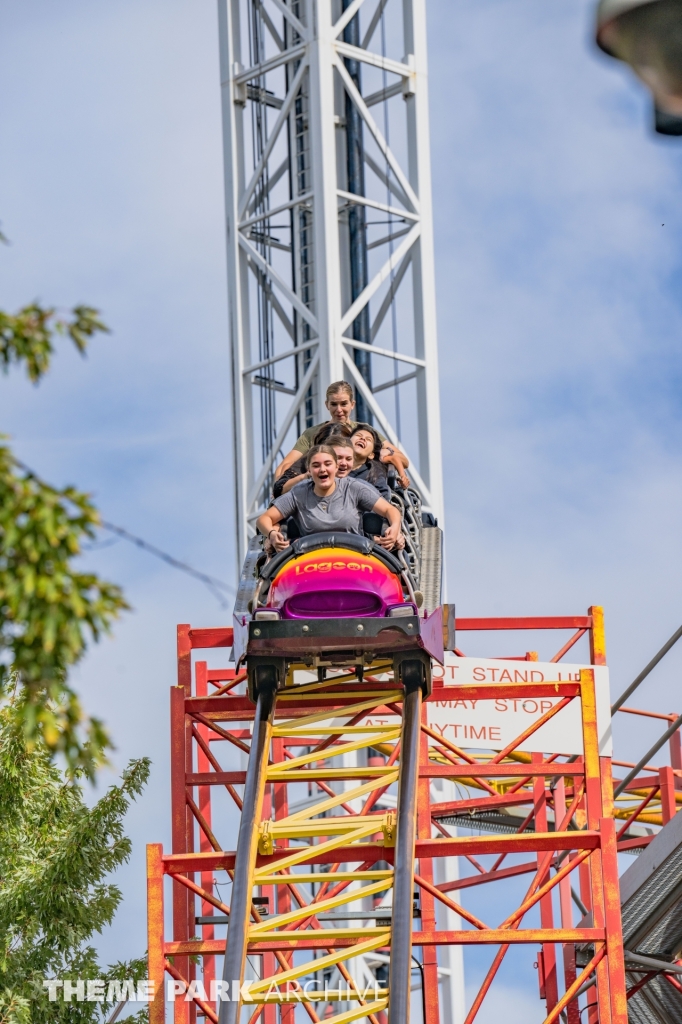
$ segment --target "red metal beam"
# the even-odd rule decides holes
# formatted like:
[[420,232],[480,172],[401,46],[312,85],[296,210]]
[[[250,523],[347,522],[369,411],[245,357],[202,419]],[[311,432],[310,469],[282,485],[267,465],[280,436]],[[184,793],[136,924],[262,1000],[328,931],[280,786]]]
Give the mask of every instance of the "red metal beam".
[[[594,850],[599,848],[600,835],[597,831],[577,831],[522,834],[490,835],[422,840],[416,840],[415,856],[419,858],[453,857],[469,854],[477,855],[507,853],[560,851],[569,850]],[[358,863],[362,861],[373,862],[383,860],[392,861],[394,848],[379,843],[367,842],[336,848],[308,858],[310,863]],[[168,855],[163,858],[164,872],[169,874],[216,870],[231,870],[234,865],[234,852],[226,851],[222,853],[197,853],[190,855]],[[285,848],[276,849],[271,856],[258,855],[257,868],[272,867],[273,872],[277,870],[277,861],[289,855],[291,851]]]
[[217,627],[217,628],[189,629],[189,638],[192,649],[229,648],[233,646],[233,629],[230,627]]
[[[513,944],[518,945],[536,945],[541,942],[572,943],[589,943],[605,940],[605,928],[539,929],[505,929],[441,931],[423,932],[417,931],[413,933],[413,946],[465,945],[477,945],[481,943],[488,945]],[[254,953],[279,951],[288,946],[299,949],[328,949],[330,937],[321,937],[314,929],[297,933],[285,933],[275,941],[265,941],[249,943],[249,952]],[[225,951],[225,940],[197,940],[192,942],[170,942],[165,944],[164,950],[166,955],[208,954],[219,955]],[[356,938],[338,937],[334,943],[335,947],[351,947],[360,941]]]
[[[509,699],[528,699],[542,697],[577,697],[580,693],[579,683],[568,681],[546,681],[542,682],[501,682],[434,686],[428,701],[438,701],[474,699],[482,700]],[[201,713],[216,721],[231,720],[243,721],[253,717],[253,705],[247,696],[236,696],[231,694],[226,696],[193,697],[188,699],[185,710],[190,715]],[[289,718],[310,713],[311,709],[336,708],[342,710],[367,693],[368,686],[345,685],[343,693],[349,695],[342,698],[336,695],[322,696],[314,692],[301,694],[300,701],[286,700],[278,705],[276,718]],[[372,684],[372,692],[384,689],[391,693],[391,686]],[[374,714],[390,714],[390,709],[375,709]]]
[[200,772],[188,774],[186,780],[186,786],[219,785],[241,785],[245,783],[246,771],[213,771],[211,772]]
[[442,892],[446,892],[474,886],[537,871],[537,861],[523,863],[506,868],[480,874],[467,876],[440,884],[438,887]]
[[554,656],[550,659],[551,663],[558,663],[564,656],[577,642],[588,631],[585,629],[579,629],[560,649]]
[[148,844],[147,849],[147,908],[148,968],[148,977],[153,989],[153,1001],[149,1009],[149,1024],[164,1024],[165,1016],[164,969],[164,905],[162,851],[162,844]]
[[[541,777],[580,777],[584,774],[579,765],[549,764],[530,766],[518,766],[508,763],[501,765],[439,765],[432,762],[427,766],[420,767],[420,773],[426,778],[496,778]],[[187,786],[208,785],[240,784],[244,782],[245,773],[236,771],[228,772],[219,772],[191,773],[187,775]],[[340,770],[333,776],[334,780],[351,780],[360,777],[365,778],[370,774],[366,768],[350,768],[345,770]],[[328,782],[328,778],[322,772],[326,769],[305,768],[305,781],[315,781],[318,777]],[[274,781],[287,782],[286,772],[284,771]],[[294,781],[301,782],[300,776]]]
[[530,630],[541,629],[589,629],[592,625],[592,616],[530,616],[524,617],[456,618],[456,629],[466,631]]
[[[441,817],[449,815],[479,809],[483,810],[504,807],[524,805],[532,803],[533,797],[531,792],[518,793],[507,795],[491,796],[482,793],[479,798],[435,803],[431,804],[431,811],[432,817]],[[472,825],[475,825],[475,819],[472,819]]]
[[625,852],[647,846],[655,837],[655,835],[651,835],[638,838],[618,841],[617,846],[618,852]]

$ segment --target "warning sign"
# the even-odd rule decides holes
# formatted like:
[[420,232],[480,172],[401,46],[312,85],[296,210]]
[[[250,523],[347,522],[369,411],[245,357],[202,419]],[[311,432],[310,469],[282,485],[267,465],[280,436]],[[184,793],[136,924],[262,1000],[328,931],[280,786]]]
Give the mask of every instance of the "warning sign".
[[[581,668],[594,669],[600,754],[611,757],[612,747],[609,681],[608,667],[458,657],[446,651],[444,666],[434,665],[434,683],[437,687],[436,698],[429,699],[427,707],[429,725],[436,732],[461,747],[470,749],[501,750],[560,701],[561,697],[528,698],[523,696],[489,700],[458,698],[458,685],[477,683],[505,683],[578,681]],[[581,708],[579,698],[575,699],[524,741],[519,748],[529,752],[556,753],[570,755],[583,753]],[[367,723],[389,723],[394,716],[373,717]]]

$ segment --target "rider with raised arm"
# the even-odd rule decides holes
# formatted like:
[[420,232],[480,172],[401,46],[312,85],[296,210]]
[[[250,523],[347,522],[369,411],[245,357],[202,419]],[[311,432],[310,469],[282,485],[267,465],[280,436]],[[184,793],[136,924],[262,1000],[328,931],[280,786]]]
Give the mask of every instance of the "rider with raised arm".
[[310,450],[307,457],[309,478],[295,485],[289,492],[274,500],[272,506],[257,519],[257,528],[270,542],[277,551],[284,550],[289,544],[277,525],[292,515],[296,518],[301,535],[321,532],[338,531],[362,534],[362,513],[374,511],[389,521],[389,526],[384,535],[375,541],[386,549],[394,549],[401,530],[401,512],[379,495],[373,486],[349,476],[337,480],[337,457],[333,447],[319,444]]
[[[350,383],[344,380],[331,383],[327,389],[325,404],[331,418],[326,424],[337,426],[348,424],[354,429],[357,425],[357,421],[351,419],[355,405],[354,390]],[[324,424],[317,424],[306,429],[297,440],[293,448],[284,458],[275,471],[276,480],[302,456],[306,455],[315,442],[316,434]],[[381,440],[385,440],[382,434],[378,434]]]

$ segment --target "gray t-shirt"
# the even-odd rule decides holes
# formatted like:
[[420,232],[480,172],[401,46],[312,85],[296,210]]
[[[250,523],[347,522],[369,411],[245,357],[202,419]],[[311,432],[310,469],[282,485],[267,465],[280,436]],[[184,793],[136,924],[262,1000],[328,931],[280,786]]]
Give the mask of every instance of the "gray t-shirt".
[[337,479],[335,489],[331,495],[319,497],[315,494],[312,480],[301,481],[289,491],[273,501],[273,505],[281,512],[284,518],[295,515],[302,535],[331,531],[343,531],[358,534],[362,532],[362,513],[371,511],[381,496],[375,487],[365,482],[349,477]]

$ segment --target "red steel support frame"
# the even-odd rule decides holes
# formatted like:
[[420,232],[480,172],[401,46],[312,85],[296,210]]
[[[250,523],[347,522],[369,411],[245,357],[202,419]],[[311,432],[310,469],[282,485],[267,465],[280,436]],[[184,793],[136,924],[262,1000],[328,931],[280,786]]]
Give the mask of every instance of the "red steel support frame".
[[[557,708],[577,698],[581,706],[585,756],[570,761],[560,755],[523,754],[523,736],[510,749],[484,759],[467,753],[429,730],[426,705],[422,711],[419,794],[414,886],[419,892],[420,919],[413,934],[413,948],[422,966],[424,1024],[440,1024],[437,947],[450,944],[497,946],[488,975],[468,1011],[467,1024],[472,1024],[511,944],[530,944],[539,963],[541,990],[547,1004],[546,1024],[566,1016],[569,1024],[579,1024],[579,989],[592,979],[597,983],[586,990],[588,1021],[600,1024],[628,1024],[621,927],[611,761],[598,755],[594,673],[586,670],[578,681],[435,686],[430,700],[449,699],[455,688],[460,699],[560,697]],[[226,947],[212,924],[196,925],[196,917],[230,914],[214,884],[214,872],[233,870],[235,830],[222,835],[210,799],[216,787],[226,789],[239,810],[245,769],[224,768],[213,749],[247,752],[254,709],[244,692],[243,677],[231,669],[208,669],[205,661],[192,662],[192,652],[232,647],[231,629],[196,629],[178,626],[178,685],[171,688],[171,762],[172,852],[165,855],[158,844],[148,847],[148,918],[149,976],[157,993],[150,1007],[150,1024],[165,1022],[164,976],[189,991],[176,993],[173,1007],[175,1024],[194,1024],[198,1015],[216,1022],[216,959]],[[267,786],[263,820],[288,818],[290,797],[285,772],[302,733],[288,734],[287,727],[297,719],[326,710],[335,722],[367,693],[367,684],[350,680],[340,692],[310,692],[298,697],[291,691],[271,748],[273,779]],[[250,941],[250,956],[262,956],[263,978],[295,965],[294,951],[319,950],[319,956],[356,944],[359,935],[352,928],[324,929],[315,914],[287,925],[289,948],[260,924],[254,907],[257,937]],[[606,664],[602,610],[593,606],[585,617],[457,619],[456,630],[575,630],[554,659],[559,660],[583,634],[589,633],[591,664]],[[524,805],[535,831],[451,837],[436,819],[445,812]],[[456,902],[456,889],[497,882],[502,893],[506,879],[531,875],[525,898],[501,923],[488,926]],[[267,855],[261,851],[255,864],[264,880],[260,893],[281,914],[307,904],[297,884],[276,883],[277,863],[292,852],[287,838],[276,838]],[[385,833],[317,855],[313,845],[307,864],[358,865],[362,871],[393,864],[394,848]],[[266,1024],[294,1024],[294,1005],[260,1002],[241,1019]],[[436,858],[469,857],[480,873],[434,885]],[[469,791],[464,798],[442,805],[432,799],[431,780],[450,778]],[[666,817],[676,810],[675,775],[667,768],[655,778]],[[308,786],[335,797],[329,773],[314,760],[305,766]],[[439,903],[458,913],[468,927],[447,931],[437,929],[436,908]],[[570,885],[577,886],[590,917],[574,925]],[[173,939],[164,936],[164,882],[173,908]],[[390,768],[336,770],[335,778],[361,779]],[[331,756],[344,731],[319,744],[320,756]],[[401,713],[394,689],[381,714]],[[399,747],[382,747],[389,766],[398,760]],[[326,883],[314,901],[344,888]],[[523,924],[535,906],[539,912],[539,926]],[[372,1024],[385,1020],[382,1008],[366,1014]],[[316,1022],[315,1004],[303,1002],[303,1010]],[[391,683],[374,682],[373,692],[389,691]],[[523,854],[522,863],[503,864],[506,858]],[[554,814],[555,830],[549,832],[548,809]],[[380,790],[373,790],[365,806],[370,808]],[[479,863],[486,855],[496,858],[488,867]],[[350,976],[341,963],[341,975],[350,985]],[[346,816],[359,813],[344,803]],[[364,721],[360,712],[347,725]],[[382,929],[366,928],[368,938]]]

